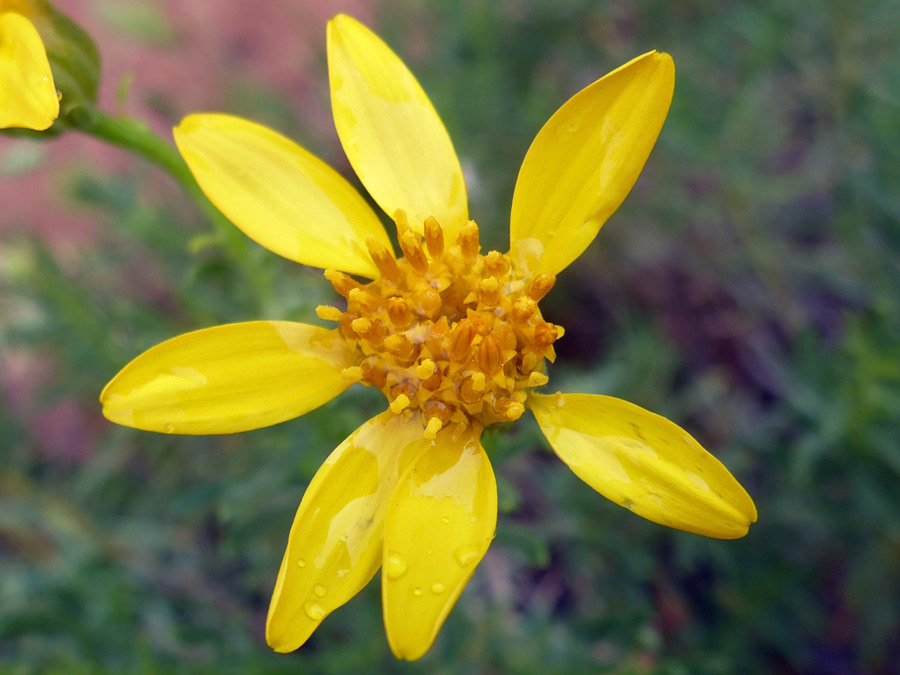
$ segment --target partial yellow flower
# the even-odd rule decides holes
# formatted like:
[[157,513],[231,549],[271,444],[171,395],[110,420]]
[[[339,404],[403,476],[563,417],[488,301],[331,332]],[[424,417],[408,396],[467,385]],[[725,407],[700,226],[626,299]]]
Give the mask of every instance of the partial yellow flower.
[[257,242],[292,260],[322,268],[347,307],[319,306],[318,317],[338,324],[331,330],[287,322],[251,322],[193,332],[154,347],[124,368],[100,395],[108,419],[141,429],[182,433],[226,433],[273,424],[307,412],[356,382],[381,389],[389,408],[359,428],[335,450],[312,480],[297,512],[270,606],[266,629],[268,644],[282,653],[299,648],[328,614],[349,600],[381,569],[384,622],[391,649],[398,658],[417,659],[425,653],[494,537],[497,513],[496,481],[479,437],[486,426],[516,420],[530,408],[554,452],[591,487],[641,516],[675,528],[719,538],[742,537],[757,516],[752,500],[727,470],[684,431],[670,421],[616,398],[578,394],[539,395],[532,391],[548,383],[544,364],[555,359],[554,344],[564,329],[544,321],[537,304],[552,289],[556,274],[577,258],[630,191],[661,130],[674,90],[674,65],[669,55],[650,51],[595,82],[564,104],[537,135],[519,173],[512,206],[510,253],[481,252],[478,227],[469,217],[460,163],[444,127],[421,87],[396,55],[373,33],[350,17],[337,16],[328,25],[328,58],[334,118],[346,155],[372,197],[395,221],[402,257],[397,259],[377,216],[343,178],[305,150],[271,130],[235,117],[215,114],[190,115],[174,130],[177,145],[206,194],[234,223]]
[[18,127],[42,131],[50,127],[59,114],[59,100],[44,45],[34,25],[23,15],[15,11],[7,11],[5,0],[0,6],[0,128]]

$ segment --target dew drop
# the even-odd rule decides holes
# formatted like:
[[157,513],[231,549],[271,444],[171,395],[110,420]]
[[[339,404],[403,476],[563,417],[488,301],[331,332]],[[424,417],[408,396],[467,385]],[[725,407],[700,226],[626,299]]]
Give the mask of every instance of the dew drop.
[[456,550],[455,554],[455,558],[458,564],[464,567],[478,558],[479,554],[479,550],[474,546],[463,546]]
[[569,129],[570,132],[573,132],[577,130],[578,126],[579,125],[572,123],[574,124],[570,124]]
[[404,575],[407,569],[407,564],[404,558],[398,553],[392,552],[386,557],[385,564],[385,570],[389,579],[395,580]]
[[447,516],[445,516],[441,518],[442,523],[447,524],[450,522],[450,518]]
[[323,585],[319,584],[317,584],[314,588],[314,593],[320,598],[325,596],[326,594],[326,589]]
[[164,428],[165,433],[170,434],[174,433],[175,428],[173,424],[169,423],[171,424],[166,424]]
[[297,560],[297,566],[301,568],[304,568],[306,565],[306,560],[301,558]]
[[413,589],[413,595],[417,596],[421,596],[423,594],[423,590],[419,587],[417,587]]
[[445,588],[444,584],[440,582],[435,582],[431,584],[431,589],[434,594],[438,595],[444,592]]
[[325,617],[325,612],[321,605],[313,601],[308,601],[304,606],[304,610],[309,618],[315,621],[319,621]]

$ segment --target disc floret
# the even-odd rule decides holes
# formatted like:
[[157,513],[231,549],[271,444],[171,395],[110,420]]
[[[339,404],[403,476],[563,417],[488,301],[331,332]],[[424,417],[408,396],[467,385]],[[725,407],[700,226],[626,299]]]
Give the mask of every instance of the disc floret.
[[486,426],[518,419],[525,411],[526,389],[547,383],[543,360],[555,361],[554,342],[564,333],[561,327],[544,321],[537,304],[555,284],[553,275],[541,274],[526,280],[506,255],[494,251],[481,255],[478,225],[469,220],[454,243],[448,246],[440,225],[433,217],[424,222],[424,238],[410,229],[405,213],[398,211],[395,219],[403,257],[397,261],[389,250],[373,238],[366,242],[381,277],[369,283],[361,283],[338,271],[326,270],[325,275],[347,302],[346,312],[331,306],[318,307],[319,318],[338,322],[340,334],[361,353],[359,365],[344,369],[344,378],[381,389],[395,414],[422,413],[426,437],[433,438],[440,429],[450,424]]

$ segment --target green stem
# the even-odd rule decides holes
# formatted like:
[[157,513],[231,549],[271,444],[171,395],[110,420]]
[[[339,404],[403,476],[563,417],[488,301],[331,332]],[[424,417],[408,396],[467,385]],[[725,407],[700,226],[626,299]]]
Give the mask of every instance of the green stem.
[[207,217],[220,233],[226,235],[233,230],[233,226],[205,195],[184,160],[175,148],[154,133],[142,121],[126,117],[112,117],[96,109],[81,109],[70,113],[70,119],[78,129],[85,133],[115,145],[134,152],[160,167],[176,180],[203,211]]
[[143,121],[127,117],[112,117],[96,109],[81,108],[73,111],[67,116],[73,126],[86,134],[133,152],[152,162],[171,176],[195,202],[216,230],[223,244],[242,269],[253,289],[257,302],[262,303],[267,296],[268,282],[251,259],[252,252],[245,237],[218,209],[205,194],[195,179],[188,166],[175,147],[158,136]]

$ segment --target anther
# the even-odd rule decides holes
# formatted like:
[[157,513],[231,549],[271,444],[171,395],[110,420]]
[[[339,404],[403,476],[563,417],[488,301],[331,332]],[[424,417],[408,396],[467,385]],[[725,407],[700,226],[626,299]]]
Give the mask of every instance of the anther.
[[434,374],[435,370],[435,364],[433,360],[429,359],[424,359],[416,368],[416,374],[419,379],[426,380]]
[[458,362],[462,362],[468,357],[476,331],[473,323],[467,319],[463,319],[456,326],[452,337],[450,353],[453,360]]
[[405,233],[410,230],[407,214],[401,209],[397,209],[395,212],[394,219],[398,236],[398,240],[402,238]]
[[497,373],[501,367],[501,355],[499,346],[496,339],[491,335],[487,335],[481,343],[479,351],[479,364],[483,372],[490,374]]
[[528,379],[528,387],[539,387],[544,385],[548,382],[548,378],[545,374],[537,372],[530,372]]
[[434,440],[437,434],[444,425],[438,417],[431,417],[428,422],[423,434],[427,440]]
[[342,369],[341,374],[342,378],[347,382],[353,383],[362,381],[363,377],[363,369],[359,366],[353,366]]
[[505,398],[498,398],[493,402],[493,407],[497,414],[510,421],[516,420],[523,415],[525,409],[523,404],[512,399],[503,397]]
[[326,269],[323,273],[325,277],[333,286],[336,291],[346,299],[352,290],[361,288],[361,284],[355,281],[347,275],[334,269]]
[[372,322],[367,318],[357,318],[351,322],[351,327],[354,332],[361,336],[366,335],[372,327]]
[[398,297],[393,297],[388,300],[387,313],[389,318],[397,328],[404,329],[410,326],[413,321],[413,316],[406,301],[402,298]]
[[527,288],[526,295],[536,301],[540,301],[555,285],[556,280],[555,276],[545,273],[541,273],[531,281]]
[[509,269],[509,264],[505,256],[497,251],[490,251],[485,257],[485,266],[488,272],[491,276],[499,278],[506,274]]
[[413,354],[414,346],[405,336],[398,334],[393,334],[384,339],[383,344],[384,348],[391,354],[401,360],[407,359]]
[[522,362],[519,368],[520,372],[523,374],[534,370],[541,358],[533,352],[527,352],[522,358]]
[[391,402],[389,406],[392,412],[396,414],[400,414],[404,410],[408,408],[410,404],[410,398],[405,394],[400,394]]
[[470,260],[475,258],[480,249],[479,234],[478,226],[475,222],[470,220],[462,229],[458,238],[458,242],[460,246],[463,257]]
[[418,236],[411,231],[407,231],[400,239],[400,245],[406,259],[410,264],[418,273],[423,274],[428,270],[428,262],[424,252],[421,247],[421,243]]
[[379,308],[380,302],[380,298],[374,294],[360,287],[352,289],[347,296],[350,306],[354,309],[363,311],[361,313],[371,314],[375,313]]
[[558,331],[556,326],[550,323],[542,322],[535,327],[535,344],[542,346],[548,346],[555,342],[558,337]]
[[395,259],[392,252],[381,242],[373,236],[368,236],[365,241],[370,256],[377,267],[382,276],[392,282],[397,283],[401,280],[401,275]]
[[428,251],[432,258],[436,258],[442,255],[444,248],[444,240],[442,230],[437,220],[432,215],[424,221],[424,229],[425,241]]
[[363,362],[361,367],[363,371],[363,383],[367,383],[378,388],[383,388],[386,383],[386,374],[383,368],[377,365],[373,366],[370,362]]
[[520,297],[513,306],[512,315],[513,320],[518,324],[525,324],[533,315],[537,308],[537,303],[529,297]]
[[489,277],[481,280],[479,284],[481,302],[488,307],[495,307],[500,301],[501,295],[499,281],[494,277]]
[[316,313],[320,319],[328,321],[339,321],[343,313],[336,307],[324,305],[319,305],[316,309]]
[[486,388],[486,378],[483,372],[477,372],[464,380],[460,390],[460,397],[467,403],[474,403],[481,398]]
[[440,309],[442,304],[441,295],[435,290],[429,287],[416,294],[415,300],[416,302],[416,310],[421,314],[430,318],[434,318]]

